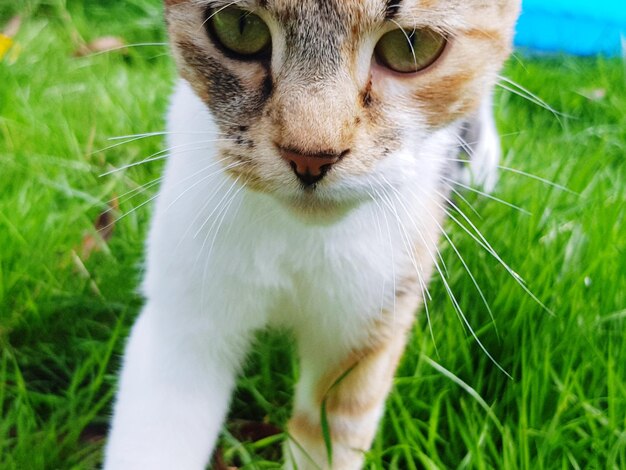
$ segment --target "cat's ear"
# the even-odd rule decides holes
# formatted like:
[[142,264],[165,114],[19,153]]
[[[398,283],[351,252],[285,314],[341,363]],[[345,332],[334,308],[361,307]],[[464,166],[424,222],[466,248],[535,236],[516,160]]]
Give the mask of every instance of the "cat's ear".
[[459,176],[459,182],[463,184],[478,187],[489,193],[494,190],[498,179],[498,170],[501,153],[500,139],[496,128],[493,110],[493,101],[491,96],[485,99],[476,115],[464,122],[459,132],[459,139],[462,152],[466,154],[468,162],[464,164]]

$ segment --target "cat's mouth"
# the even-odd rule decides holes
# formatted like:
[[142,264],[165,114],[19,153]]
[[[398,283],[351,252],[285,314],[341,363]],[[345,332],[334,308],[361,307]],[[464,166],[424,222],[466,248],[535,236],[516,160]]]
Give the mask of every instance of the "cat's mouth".
[[[344,217],[352,210],[370,198],[364,187],[364,182],[360,180],[359,175],[353,174],[344,168],[344,158],[349,154],[350,150],[339,152],[323,151],[308,153],[295,149],[274,145],[275,152],[258,154],[257,158],[232,158],[227,160],[226,171],[229,175],[252,191],[270,196],[292,215],[308,223],[322,224],[334,222]],[[259,161],[269,162],[263,166]],[[237,152],[229,156],[240,156]],[[272,172],[266,170],[273,167]]]
[[[296,164],[290,163],[291,170],[296,177],[294,183],[273,193],[274,197],[292,214],[304,221],[317,224],[332,223],[344,217],[367,199],[366,195],[354,189],[350,190],[345,187],[346,182],[334,175],[336,169],[325,163],[315,162],[320,167],[311,172],[308,168],[304,171],[300,168],[294,168]],[[339,157],[317,157],[327,159],[333,159],[333,164],[341,159],[343,155]]]

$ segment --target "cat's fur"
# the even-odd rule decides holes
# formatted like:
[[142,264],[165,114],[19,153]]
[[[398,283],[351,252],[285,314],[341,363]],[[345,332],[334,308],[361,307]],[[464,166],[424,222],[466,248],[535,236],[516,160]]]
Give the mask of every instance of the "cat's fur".
[[[285,455],[288,468],[358,469],[374,437],[395,370],[436,260],[436,251],[449,187],[442,178],[456,177],[461,136],[471,136],[476,176],[492,187],[499,146],[491,115],[491,94],[500,66],[508,56],[519,0],[240,0],[236,6],[252,10],[267,22],[272,34],[272,62],[239,61],[225,56],[212,44],[203,26],[208,6],[221,7],[233,2],[221,0],[165,0],[166,16],[173,50],[182,79],[177,85],[168,119],[170,155],[148,242],[147,270],[143,287],[147,302],[128,341],[105,463],[105,469],[202,469],[207,465],[228,409],[229,399],[254,332],[275,325],[294,331],[301,364]],[[392,73],[372,60],[374,47],[384,32],[399,27],[428,27],[447,34],[448,45],[442,57],[429,69],[409,76]],[[285,159],[280,157],[280,147],[307,153],[344,153],[342,158],[315,187],[304,188]],[[320,405],[325,398],[332,440],[332,467],[329,462],[320,422]]]

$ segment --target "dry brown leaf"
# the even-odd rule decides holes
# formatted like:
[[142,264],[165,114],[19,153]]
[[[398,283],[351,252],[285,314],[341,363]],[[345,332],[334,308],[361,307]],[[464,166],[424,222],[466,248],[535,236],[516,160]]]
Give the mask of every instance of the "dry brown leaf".
[[108,425],[100,423],[91,423],[84,428],[79,437],[80,441],[86,443],[99,443],[103,442],[106,438],[108,430]]
[[71,257],[76,271],[78,275],[85,279],[89,280],[89,284],[91,291],[99,297],[102,297],[101,291],[99,289],[96,283],[88,270],[83,261],[76,252],[75,250],[71,250]]
[[[281,429],[267,422],[261,422],[242,420],[234,420],[228,423],[228,428],[231,433],[237,440],[250,442],[254,442],[282,433]],[[217,448],[214,454],[211,468],[214,470],[237,470],[239,467],[229,466],[225,460],[222,448]]]
[[282,431],[277,427],[269,423],[263,422],[258,422],[242,420],[233,420],[229,425],[230,431],[235,438],[242,441],[255,442],[265,438],[280,434]]
[[114,36],[103,36],[92,41],[86,44],[81,45],[74,53],[75,56],[80,57],[100,53],[118,51],[121,53],[127,53],[126,44],[122,38]]
[[95,233],[89,233],[84,236],[80,251],[81,253],[81,258],[86,261],[95,251],[99,251],[102,249],[102,245],[109,241],[115,229],[116,215],[119,209],[119,203],[117,198],[114,198],[107,209],[100,213],[94,223]]
[[237,467],[228,466],[225,462],[223,455],[223,452],[221,448],[217,448],[214,454],[213,461],[211,468],[214,470],[237,470]]

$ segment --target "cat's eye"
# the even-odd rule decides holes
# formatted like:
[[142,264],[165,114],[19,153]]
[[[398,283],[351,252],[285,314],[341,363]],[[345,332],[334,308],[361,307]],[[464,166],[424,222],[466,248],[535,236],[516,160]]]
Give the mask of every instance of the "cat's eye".
[[248,11],[233,7],[208,10],[207,26],[212,36],[225,51],[243,58],[257,58],[268,55],[271,51],[271,35],[267,24],[258,16]]
[[442,54],[447,42],[444,36],[429,29],[425,28],[412,30],[402,29],[396,29],[384,34],[376,46],[375,53],[377,60],[383,65],[394,71],[401,73],[414,73],[425,69],[434,63]]

